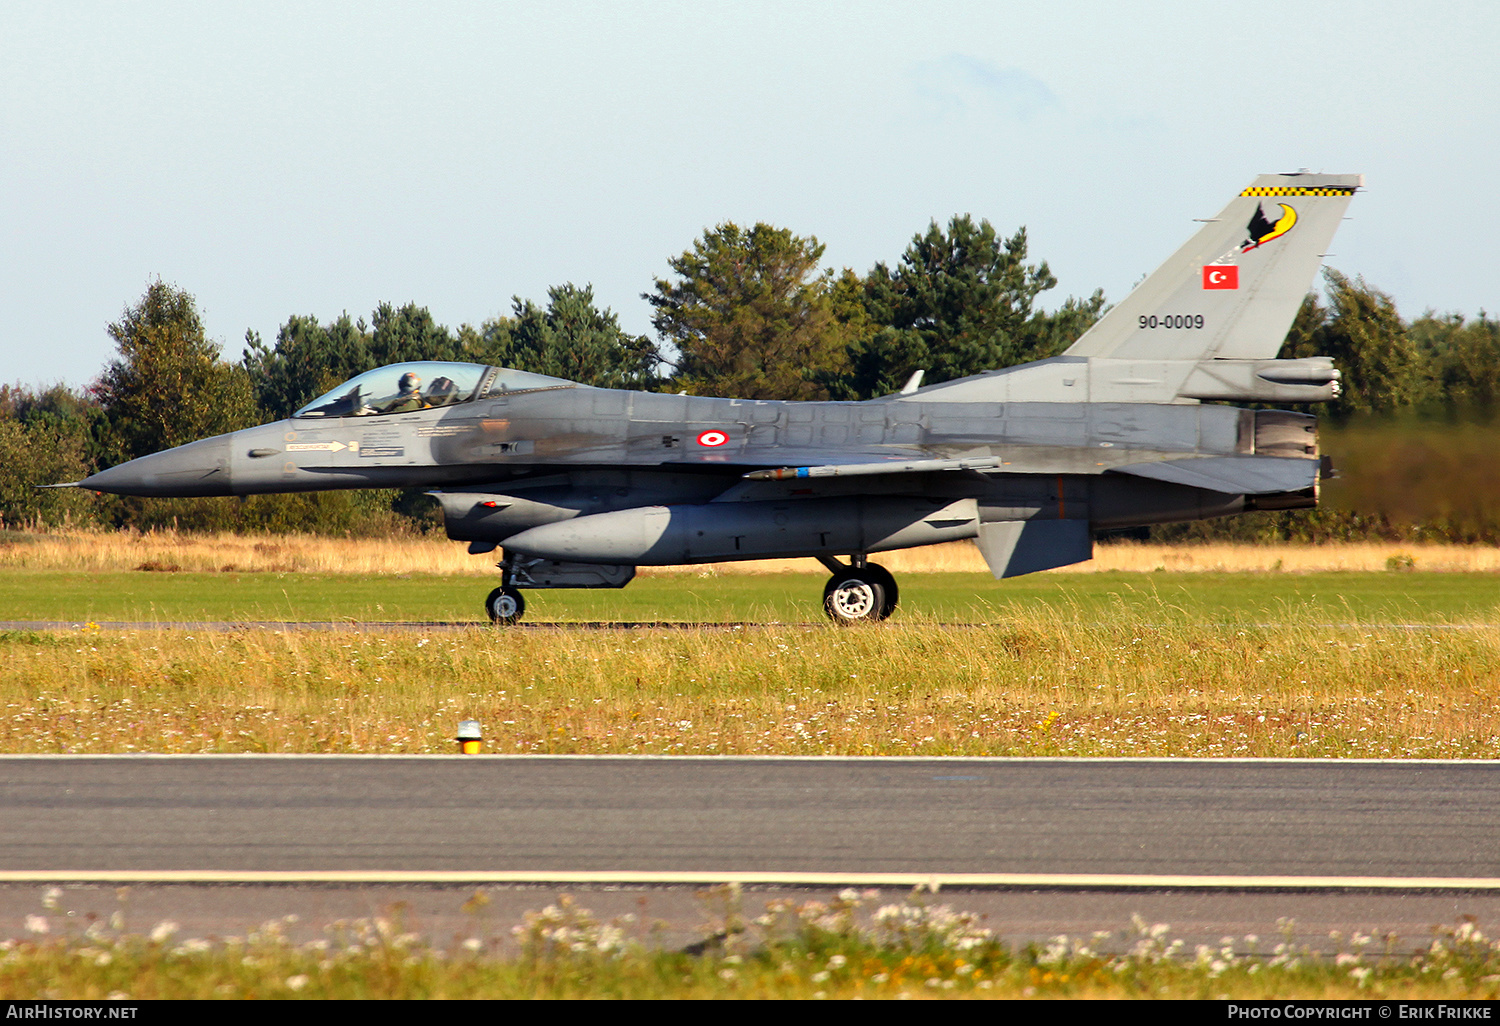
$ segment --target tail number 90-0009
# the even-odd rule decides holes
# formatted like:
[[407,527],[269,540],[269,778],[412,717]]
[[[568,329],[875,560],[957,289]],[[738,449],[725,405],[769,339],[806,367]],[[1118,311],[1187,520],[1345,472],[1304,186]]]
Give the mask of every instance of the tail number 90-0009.
[[1205,325],[1205,317],[1201,315],[1187,315],[1141,315],[1138,319],[1138,326],[1142,329],[1202,329]]

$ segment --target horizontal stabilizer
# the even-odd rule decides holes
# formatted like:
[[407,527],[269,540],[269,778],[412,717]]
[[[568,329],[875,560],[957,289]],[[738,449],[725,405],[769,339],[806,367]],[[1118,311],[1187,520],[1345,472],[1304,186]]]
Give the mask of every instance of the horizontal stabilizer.
[[1315,486],[1319,471],[1319,460],[1310,458],[1257,456],[1226,456],[1222,457],[1201,457],[1132,464],[1111,468],[1116,472],[1225,493],[1251,495],[1300,491]]
[[1087,561],[1093,557],[1092,535],[1086,520],[1028,520],[984,523],[978,529],[978,546],[995,578],[1006,578]]

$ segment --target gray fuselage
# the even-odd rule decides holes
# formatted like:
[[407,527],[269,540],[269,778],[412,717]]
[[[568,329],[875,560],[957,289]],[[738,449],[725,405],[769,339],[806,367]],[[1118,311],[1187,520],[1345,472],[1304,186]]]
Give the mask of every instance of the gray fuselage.
[[[105,470],[82,483],[97,490],[160,496],[231,495],[353,488],[435,488],[452,538],[480,543],[503,543],[532,528],[621,510],[680,510],[682,540],[651,549],[626,528],[622,551],[608,546],[576,556],[586,562],[652,563],[872,551],[975,536],[981,523],[1054,519],[1086,523],[1089,532],[1315,503],[1311,470],[1305,486],[1257,496],[1142,476],[1141,467],[1207,457],[1275,456],[1305,461],[1317,456],[1313,418],[1299,414],[1187,403],[944,402],[921,393],[862,402],[756,402],[562,385],[495,393],[457,405],[380,415],[294,418],[207,439]],[[843,466],[847,473],[754,481],[744,475],[773,468]],[[986,470],[899,471],[901,463],[980,460]],[[623,523],[620,516],[590,523],[610,532]],[[778,518],[795,521],[792,532],[774,530]],[[761,522],[774,538],[751,540]],[[692,538],[719,536],[695,548]]]

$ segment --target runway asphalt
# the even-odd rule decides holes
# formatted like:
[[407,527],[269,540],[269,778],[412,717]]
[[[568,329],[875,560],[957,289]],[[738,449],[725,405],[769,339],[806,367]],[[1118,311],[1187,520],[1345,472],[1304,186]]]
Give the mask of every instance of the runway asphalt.
[[[1490,933],[1500,920],[1500,767],[1492,763],[1275,760],[872,759],[472,756],[0,756],[0,936],[22,937],[51,885],[63,892],[52,918],[57,933],[120,910],[139,933],[168,918],[187,936],[241,936],[285,915],[291,939],[316,939],[336,921],[391,914],[437,945],[475,934],[503,940],[524,915],[568,891],[604,918],[629,913],[663,923],[656,942],[683,945],[702,935],[713,913],[696,895],[708,883],[745,880],[744,908],[754,914],[770,899],[824,900],[844,884],[880,889],[874,904],[902,898],[918,880],[943,886],[931,899],[983,914],[989,927],[1015,944],[1110,932],[1109,948],[1130,946],[1134,918],[1167,924],[1189,945],[1253,936],[1338,951],[1330,931],[1400,935],[1401,945],[1424,944],[1434,927],[1472,916]],[[483,917],[465,910],[474,891],[486,894]]]
[[[1338,950],[1328,931],[1400,934],[1403,945],[1422,944],[1433,926],[1473,915],[1489,933],[1500,919],[1500,766],[1489,763],[1328,761],[259,756],[0,757],[0,936],[21,936],[49,886],[63,890],[55,929],[124,909],[134,930],[170,918],[189,936],[240,936],[267,920],[294,915],[290,936],[316,938],[333,921],[393,913],[437,944],[485,931],[497,937],[565,891],[606,917],[630,912],[666,922],[659,943],[690,942],[712,916],[695,894],[712,882],[742,879],[749,913],[775,898],[822,900],[847,884],[880,889],[879,902],[898,900],[919,880],[943,885],[935,900],[985,914],[987,925],[1016,944],[1105,931],[1128,946],[1133,917],[1172,925],[1172,936],[1197,944],[1250,934]],[[487,895],[483,918],[463,910],[476,889]]]
[[1475,885],[1500,875],[1500,765],[1480,762],[987,759],[455,756],[16,756],[0,758],[0,872],[129,871],[447,873],[602,874],[613,879],[660,879],[673,874],[790,874],[836,882],[847,874],[956,877],[1017,876],[1461,879]]

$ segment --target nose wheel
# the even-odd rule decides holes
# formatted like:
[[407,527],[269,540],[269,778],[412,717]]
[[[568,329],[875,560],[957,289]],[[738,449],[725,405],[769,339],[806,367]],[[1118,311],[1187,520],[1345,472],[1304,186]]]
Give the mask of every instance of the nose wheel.
[[514,587],[502,586],[493,590],[485,601],[485,610],[491,621],[498,626],[510,625],[519,621],[524,613],[525,603],[521,592]]
[[892,575],[882,567],[868,563],[861,567],[839,567],[830,578],[824,589],[824,610],[835,623],[846,624],[881,621],[889,617],[897,606],[899,589]]

